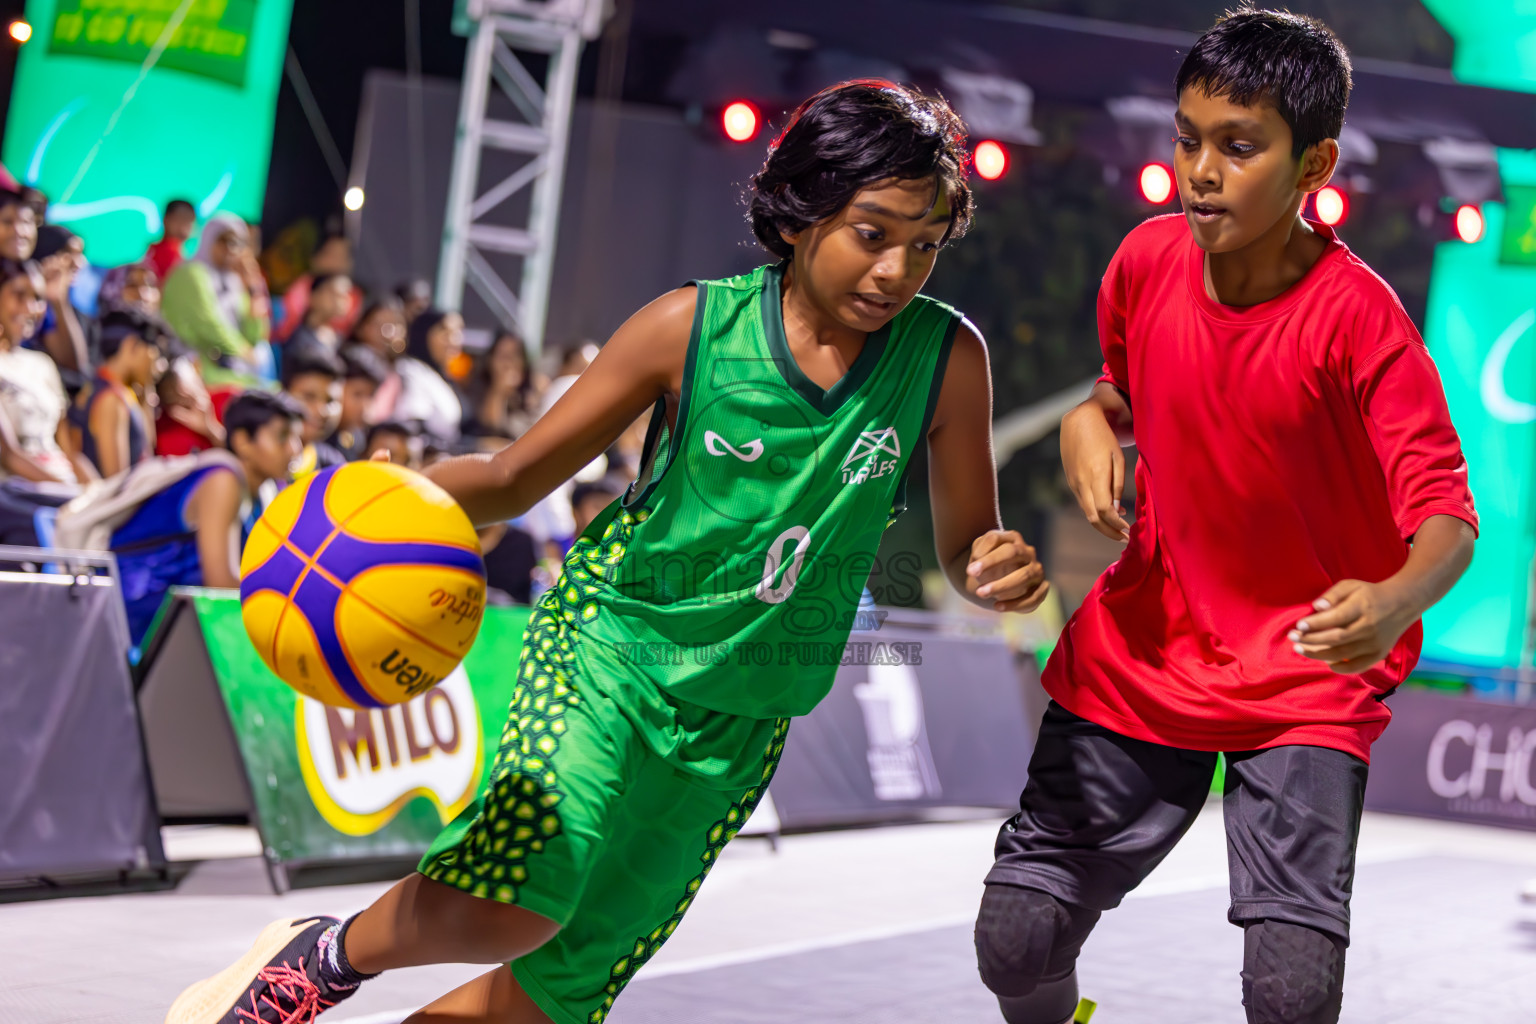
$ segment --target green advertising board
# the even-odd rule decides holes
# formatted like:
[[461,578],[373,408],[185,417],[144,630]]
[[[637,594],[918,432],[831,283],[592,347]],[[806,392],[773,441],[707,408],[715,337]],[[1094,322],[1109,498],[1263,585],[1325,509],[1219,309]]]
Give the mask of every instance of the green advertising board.
[[278,865],[419,856],[444,825],[475,797],[488,774],[505,721],[530,608],[487,607],[480,635],[463,664],[439,686],[408,703],[381,710],[364,711],[330,708],[298,694],[267,670],[251,644],[241,620],[239,597],[231,591],[189,591],[249,783],[255,809],[254,818],[269,860]]
[[51,199],[50,219],[70,226],[85,239],[88,259],[101,266],[137,260],[161,232],[161,211],[170,198],[189,199],[203,218],[223,209],[252,220],[260,218],[269,162],[275,104],[283,66],[292,0],[28,0],[26,9],[35,37],[20,49],[1,159],[17,178],[42,190]]
[[[1499,150],[1503,203],[1484,203],[1486,232],[1478,243],[1447,242],[1437,246],[1424,328],[1425,338],[1440,370],[1469,465],[1469,480],[1482,524],[1472,566],[1450,594],[1425,616],[1425,657],[1490,666],[1515,666],[1531,664],[1532,560],[1536,552],[1536,152]],[[1455,40],[1454,75],[1464,82],[1504,89],[1536,92],[1536,7],[1527,0],[1423,0],[1425,6]]]
[[1425,323],[1425,338],[1436,361],[1469,466],[1469,482],[1478,509],[1481,530],[1472,565],[1453,591],[1425,616],[1425,658],[1490,665],[1519,665],[1525,643],[1533,557],[1536,553],[1536,345],[1536,269],[1501,261],[1504,205],[1490,202],[1483,207],[1488,229],[1479,243],[1444,243],[1437,247]]

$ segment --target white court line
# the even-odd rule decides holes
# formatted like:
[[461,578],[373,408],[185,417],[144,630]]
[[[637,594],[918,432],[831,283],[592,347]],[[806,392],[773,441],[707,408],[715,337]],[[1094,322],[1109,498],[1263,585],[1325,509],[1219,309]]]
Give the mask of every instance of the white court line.
[[[812,939],[767,945],[647,967],[633,979],[632,984],[674,975],[692,973],[923,932],[974,923],[974,912],[889,926],[841,933]],[[1149,898],[1223,888],[1228,885],[1228,874],[1223,872],[1142,885],[1127,895],[1127,899]],[[1430,848],[1414,845],[1379,851],[1372,855],[1357,855],[1357,864],[1390,862],[1427,855],[1433,852]],[[408,1008],[338,1019],[334,1024],[397,1024],[416,1009]]]

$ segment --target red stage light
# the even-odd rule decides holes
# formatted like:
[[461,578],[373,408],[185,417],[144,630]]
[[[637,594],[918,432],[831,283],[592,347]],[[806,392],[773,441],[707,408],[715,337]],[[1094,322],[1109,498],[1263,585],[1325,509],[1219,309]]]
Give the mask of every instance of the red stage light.
[[11,38],[20,45],[29,41],[33,33],[32,26],[24,20],[19,19],[11,22],[8,27],[8,32]]
[[1000,179],[1008,169],[1009,158],[1007,150],[1002,144],[992,140],[984,140],[976,145],[973,156],[974,164],[977,173],[982,179],[990,181]]
[[1483,216],[1477,206],[1468,204],[1460,206],[1455,213],[1455,229],[1458,238],[1467,243],[1477,242],[1483,236],[1485,224]]
[[747,101],[736,101],[729,104],[724,108],[721,118],[722,127],[727,137],[736,142],[749,142],[759,133],[760,116],[756,107]]
[[1167,166],[1159,163],[1150,163],[1142,167],[1139,178],[1139,184],[1142,195],[1149,203],[1160,205],[1168,201],[1173,193],[1173,180],[1171,171]]
[[1318,220],[1326,225],[1333,226],[1343,223],[1348,213],[1348,199],[1346,194],[1334,186],[1325,186],[1315,194],[1315,208]]

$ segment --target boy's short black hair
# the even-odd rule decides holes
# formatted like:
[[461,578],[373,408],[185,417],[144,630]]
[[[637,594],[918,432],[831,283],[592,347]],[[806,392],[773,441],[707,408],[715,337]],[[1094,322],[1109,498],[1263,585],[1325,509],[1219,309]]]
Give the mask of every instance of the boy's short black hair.
[[179,212],[196,213],[196,209],[190,201],[183,199],[172,199],[165,205],[164,216],[167,219]]
[[99,322],[99,352],[103,360],[109,360],[115,357],[129,337],[138,337],[143,343],[158,348],[162,348],[162,330],[157,320],[151,318],[136,310],[115,310],[104,315]]
[[1321,141],[1339,136],[1352,87],[1351,62],[1345,47],[1329,28],[1317,19],[1288,12],[1243,7],[1227,14],[1200,36],[1182,63],[1175,81],[1177,95],[1190,86],[1245,107],[1267,102],[1275,107],[1293,132],[1293,158]]
[[944,100],[886,80],[862,79],[830,87],[804,101],[791,115],[788,125],[772,143],[762,168],[752,177],[747,197],[748,218],[757,241],[772,254],[788,259],[794,247],[783,239],[780,232],[796,232],[836,214],[863,188],[887,179],[914,180],[936,177],[949,202],[952,216],[942,243],[961,237],[970,225],[975,204],[966,180],[969,156],[963,122]]
[[605,505],[624,493],[628,486],[604,475],[595,481],[577,482],[572,489],[570,501],[573,510],[578,509],[591,496],[601,496],[607,499]]
[[409,441],[417,434],[408,424],[397,421],[382,421],[371,426],[366,435],[364,449],[371,452],[374,442],[379,435],[386,434],[391,434],[399,436]]
[[305,408],[289,395],[252,389],[243,392],[230,401],[224,410],[223,423],[226,434],[226,446],[233,450],[235,435],[242,432],[253,439],[259,430],[274,420],[283,418],[300,425],[306,417]]
[[314,277],[311,283],[311,295],[320,290],[337,278],[341,278],[350,281],[352,275],[345,273],[322,273]]
[[382,385],[388,376],[389,367],[377,353],[363,345],[353,344],[341,348],[340,357],[344,366],[344,380],[370,380],[375,386]]
[[324,376],[334,380],[343,379],[346,371],[342,359],[321,343],[291,345],[282,357],[281,386],[286,392],[298,377],[310,374]]
[[30,207],[24,195],[20,192],[0,188],[0,211],[12,207]]

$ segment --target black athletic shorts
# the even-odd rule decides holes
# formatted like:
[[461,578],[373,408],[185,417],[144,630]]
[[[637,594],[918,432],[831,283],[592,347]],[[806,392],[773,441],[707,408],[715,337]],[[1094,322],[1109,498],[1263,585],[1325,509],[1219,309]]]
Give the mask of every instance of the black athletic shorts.
[[[988,883],[1012,884],[1047,892],[1063,902],[1101,911],[1113,908],[1161,862],[1193,822],[1208,797],[1218,755],[1131,739],[1079,717],[1052,702],[1044,716],[1018,813],[1000,829]],[[1268,918],[1309,926],[1348,941],[1349,905],[1368,764],[1355,756],[1328,748],[1295,745],[1227,754],[1223,804],[1228,845],[1232,924]]]

